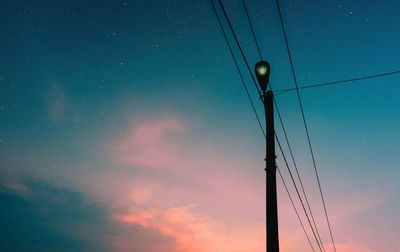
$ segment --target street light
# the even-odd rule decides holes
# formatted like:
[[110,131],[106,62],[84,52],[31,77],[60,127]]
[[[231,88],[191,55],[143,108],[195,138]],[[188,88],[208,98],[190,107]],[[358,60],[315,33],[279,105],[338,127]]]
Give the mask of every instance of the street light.
[[263,92],[265,92],[267,88],[269,78],[270,74],[270,66],[268,62],[264,61],[259,61],[255,66],[255,70],[256,76],[258,80],[260,86]]
[[262,100],[264,104],[266,123],[266,159],[265,157],[266,165],[265,172],[266,170],[266,252],[279,252],[278,216],[277,209],[276,177],[276,169],[275,142],[274,119],[273,107],[274,103],[273,93],[270,89],[267,93],[266,91],[268,84],[270,72],[270,66],[268,62],[264,61],[260,61],[255,66],[255,71],[262,93]]

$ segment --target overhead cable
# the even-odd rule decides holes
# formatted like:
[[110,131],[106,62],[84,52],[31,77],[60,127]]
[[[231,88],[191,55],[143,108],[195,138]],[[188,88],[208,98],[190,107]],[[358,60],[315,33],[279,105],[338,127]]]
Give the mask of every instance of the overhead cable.
[[[323,244],[318,228],[316,224],[315,219],[310,206],[307,195],[306,194],[302,180],[296,164],[292,150],[290,145],[285,127],[279,110],[278,108],[279,107],[274,96],[274,102],[278,115],[280,122],[286,141],[296,172],[298,180],[299,180],[300,184],[308,209],[310,213],[311,218],[313,222],[314,227],[318,237],[320,244]],[[245,0],[242,0],[242,1],[250,27],[253,35],[254,41],[259,53],[260,59],[261,61],[262,59],[262,55],[260,51],[257,38],[255,33],[253,27],[251,20],[249,16]],[[272,90],[271,84],[269,81],[268,84]],[[323,245],[322,247],[323,251],[325,251]],[[295,183],[294,180],[293,183]]]
[[[274,102],[283,131],[290,153],[296,172],[298,180],[299,180],[300,184],[308,209],[310,213],[311,218],[313,222],[314,227],[318,237],[320,244],[323,244],[322,240],[320,236],[319,231],[317,226],[308,200],[301,177],[297,167],[291,147],[289,142],[287,134],[280,112],[278,108],[278,105],[275,98],[274,97]],[[245,10],[248,21],[252,32],[255,44],[259,53],[260,59],[261,61],[262,59],[262,54],[261,54],[257,38],[255,33],[253,27],[251,20],[249,16],[245,0],[242,0],[243,5]],[[271,84],[269,81],[268,84],[272,90]],[[323,251],[325,251],[323,245],[322,247]],[[295,181],[292,182],[295,183]]]
[[309,133],[305,117],[301,99],[298,86],[291,55],[287,37],[284,24],[283,21],[281,11],[278,0],[275,0],[277,7],[284,38],[285,43],[290,63],[291,70],[296,88],[297,95],[301,112],[304,125],[307,137],[309,147],[317,180],[320,194],[323,206],[326,219],[328,226],[331,239],[334,250],[336,252],[336,248],[333,236],[329,219],[327,211],[324,197],[317,169],[314,155],[312,147]]
[[252,99],[249,93],[248,89],[241,72],[236,59],[234,55],[233,51],[230,44],[225,31],[223,27],[216,9],[214,4],[212,0],[210,0],[211,3],[215,14],[217,18],[219,26],[223,34],[225,41],[228,46],[229,50],[235,64],[235,65],[240,77],[246,93],[251,105],[253,111],[256,117],[257,121],[264,136],[264,139],[266,136],[264,130],[261,123],[260,119],[256,110]]
[[[229,42],[226,36],[226,34],[222,25],[220,21],[219,16],[215,8],[215,6],[212,0],[210,0],[211,3],[221,29],[224,35],[225,40],[228,46],[235,63],[236,66],[243,83],[245,87],[245,89],[251,104],[252,104],[253,110],[258,120],[261,129],[264,136],[265,138],[265,133],[263,128],[259,120],[259,117],[256,110],[255,110],[251,97],[248,92],[247,88],[241,73],[234,55]],[[292,199],[289,191],[288,190],[285,182],[282,175],[280,174],[286,189],[286,191],[292,203],[293,208],[305,234],[310,245],[313,251],[315,251],[311,243],[300,217]]]
[[242,0],[243,5],[245,10],[246,15],[251,29],[252,33],[257,49],[259,55],[261,60],[262,60],[262,56],[258,42],[256,38],[256,37],[252,24],[247,8],[245,0]]
[[244,60],[248,70],[250,74],[254,84],[260,96],[261,96],[261,92],[256,82],[254,77],[247,60],[243,51],[241,47],[235,32],[230,21],[228,16],[222,3],[221,0],[218,0],[218,1],[223,12],[226,20],[229,26],[233,36]]
[[[373,75],[366,76],[350,79],[343,80],[330,82],[314,84],[310,85],[302,86],[298,87],[298,89],[307,89],[317,87],[333,85],[346,83],[356,81],[368,79],[377,78],[391,75],[400,74],[400,70],[399,70],[397,71],[396,71],[384,73]],[[288,88],[290,89],[275,90],[276,94],[280,94],[296,90],[296,88]]]

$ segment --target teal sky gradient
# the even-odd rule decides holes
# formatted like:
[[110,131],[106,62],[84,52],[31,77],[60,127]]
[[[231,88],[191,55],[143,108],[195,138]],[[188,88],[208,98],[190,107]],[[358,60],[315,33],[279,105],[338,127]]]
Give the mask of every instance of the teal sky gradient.
[[[95,241],[105,241],[104,251],[224,251],[215,240],[225,243],[243,238],[234,251],[262,251],[264,240],[264,141],[209,2],[195,1],[9,1],[0,2],[0,175],[0,199],[6,212],[1,218],[8,219],[7,214],[14,212],[22,217],[12,219],[8,225],[15,226],[11,234],[27,241],[24,249],[57,249],[73,250],[77,248],[99,251]],[[395,251],[400,247],[399,195],[400,111],[400,74],[333,86],[313,88],[300,91],[338,251],[346,252]],[[299,86],[354,78],[399,70],[400,17],[398,1],[313,1],[291,1],[280,1]],[[274,1],[247,0],[247,5],[264,59],[272,65],[270,79],[274,89],[294,88],[294,84],[276,8]],[[329,249],[329,240],[296,93],[289,92],[276,96],[300,171],[311,200],[325,244]],[[283,251],[310,250],[279,180],[278,190],[281,237],[293,244],[283,244]],[[241,1],[223,1],[252,68],[259,59]],[[262,122],[264,110],[232,36],[227,33]],[[39,207],[47,199],[47,209],[69,208],[78,214],[63,213],[74,225],[66,227],[58,218]],[[65,238],[78,227],[89,227],[90,237]],[[157,225],[140,214],[152,212],[160,221]],[[192,247],[182,242],[184,232],[193,240]],[[36,229],[44,235],[32,237],[27,231]],[[13,246],[1,240],[7,240],[7,233],[0,240],[0,246]],[[278,165],[284,170],[283,158],[278,154]],[[278,136],[283,140],[282,130],[276,121]],[[194,233],[202,233],[204,240],[198,240]],[[32,211],[20,211],[27,204]],[[33,219],[32,226],[21,224]],[[96,212],[89,219],[87,210]],[[48,226],[42,224],[47,221],[56,224]],[[172,221],[175,214],[181,222]],[[187,225],[198,229],[186,230]],[[207,249],[201,246],[210,243]]]

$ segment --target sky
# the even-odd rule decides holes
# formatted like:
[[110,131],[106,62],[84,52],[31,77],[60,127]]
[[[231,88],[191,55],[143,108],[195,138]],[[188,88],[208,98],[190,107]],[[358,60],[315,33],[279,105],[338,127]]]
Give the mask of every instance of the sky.
[[[265,251],[265,143],[209,1],[111,1],[99,0],[45,1],[3,0],[0,4],[0,186],[0,251],[39,251],[228,252]],[[338,85],[300,90],[301,95],[337,252],[397,252],[400,247],[400,188],[399,177],[400,129],[399,74]],[[300,1],[280,0],[281,8],[299,86],[347,79],[399,70],[399,1],[348,0]],[[313,168],[296,92],[275,95],[326,252],[333,250]],[[293,88],[294,84],[277,12],[275,1],[247,0],[247,5],[263,57],[271,66],[270,80],[274,90]],[[280,178],[277,178],[280,247],[282,252],[312,251],[297,219]],[[251,67],[259,60],[241,0],[223,2]],[[263,108],[232,36],[227,33],[262,122]],[[315,243],[281,155],[278,151],[277,161],[315,249]],[[283,139],[281,126],[276,122],[276,133]],[[284,152],[288,154],[288,147],[283,143]]]

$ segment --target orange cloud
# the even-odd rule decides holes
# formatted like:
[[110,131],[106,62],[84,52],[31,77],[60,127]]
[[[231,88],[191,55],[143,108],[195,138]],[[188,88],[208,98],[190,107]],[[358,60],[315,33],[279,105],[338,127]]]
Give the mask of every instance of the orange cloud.
[[264,251],[264,243],[263,237],[264,235],[262,223],[232,223],[233,228],[229,228],[226,224],[207,216],[192,212],[194,205],[187,205],[189,206],[177,207],[167,209],[153,208],[146,211],[137,211],[123,215],[115,215],[115,219],[121,222],[136,224],[148,228],[157,230],[165,236],[173,238],[174,243],[169,251],[203,252],[204,251],[215,252],[230,251],[228,252],[260,251]]

